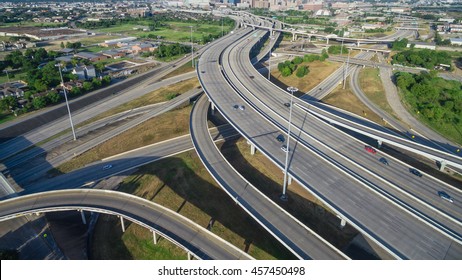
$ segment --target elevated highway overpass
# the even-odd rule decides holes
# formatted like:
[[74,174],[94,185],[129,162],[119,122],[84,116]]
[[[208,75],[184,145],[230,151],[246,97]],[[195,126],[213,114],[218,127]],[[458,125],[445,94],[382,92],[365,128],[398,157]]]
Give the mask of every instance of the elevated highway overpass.
[[[144,227],[155,233],[160,235],[188,252],[198,259],[215,259],[222,260],[253,259],[252,257],[204,228],[171,210],[152,202],[136,196],[116,191],[84,189],[78,190],[66,190],[46,192],[18,197],[0,201],[0,222],[26,215],[48,212],[76,210],[77,211],[88,211],[120,216],[123,225],[123,218]],[[154,233],[154,242],[158,239]]]
[[[250,89],[244,90],[240,90],[241,98],[246,101],[247,105],[251,106],[250,110],[253,112],[254,108],[258,111],[264,110],[268,111],[268,108],[283,109],[283,100],[274,103],[266,108],[262,109],[262,106],[256,105],[256,102],[253,103],[249,101],[248,93],[244,94],[244,91],[255,93],[263,94],[264,91],[267,95],[271,94],[274,90],[263,89],[259,89],[259,87],[265,87],[261,85],[264,84],[263,80],[254,79],[258,76],[252,75],[251,64],[250,66],[246,66],[241,69],[233,71],[232,74],[226,74],[228,80],[231,79],[230,76],[234,75],[236,76],[235,81],[231,82],[233,85],[234,89],[245,87],[244,84]],[[418,247],[422,249],[417,253],[414,246],[411,246],[398,242],[402,244],[398,246],[395,246],[399,244],[393,246],[389,244],[388,248],[395,252],[397,256],[405,258],[432,258],[436,256],[431,256],[424,253],[426,249],[424,249],[427,245],[421,243]],[[402,231],[402,236],[413,236],[411,235],[403,233],[408,230],[408,225],[412,224],[416,228],[422,228],[420,229],[426,228],[424,231],[428,233],[428,230],[433,231],[433,229],[429,229],[425,227],[429,225],[424,225],[419,222],[411,222],[416,218],[411,215],[406,218],[402,217],[397,220],[403,221],[406,220],[406,223],[399,227],[398,231]],[[307,184],[307,182],[312,182],[309,186],[311,191],[320,196],[319,190],[320,192],[321,187],[315,185],[324,185],[323,180],[316,181],[313,185],[313,181],[313,180],[306,177],[300,178],[297,172],[291,171],[291,175],[295,178],[299,178],[302,184]],[[248,137],[253,144],[260,150],[270,158],[274,159],[274,155],[278,153],[277,150],[269,149],[273,151],[268,153],[268,150],[264,149],[265,144],[263,140],[260,143],[256,138]],[[240,63],[244,63],[245,60],[249,60],[248,53],[246,58],[245,51],[242,51],[242,57],[233,58],[227,59],[227,62],[222,58],[222,68],[225,73],[227,72],[226,63],[234,63],[238,64]],[[211,93],[208,93],[215,106],[216,106],[221,110],[225,107],[231,104],[220,104],[220,98],[211,96]],[[394,208],[393,203],[387,206],[380,211],[380,213],[377,213],[377,217],[386,212],[393,212],[399,215]],[[258,123],[257,127],[263,126],[264,122],[260,121],[260,117],[257,115],[248,118],[255,122],[253,126]],[[205,68],[201,68],[201,61],[199,65],[200,75],[205,77],[209,71],[205,70],[208,68],[204,65],[202,65]],[[383,238],[386,238],[387,242],[384,243],[393,242],[397,242],[391,236],[386,237],[379,233],[381,241],[379,242],[384,242]],[[437,231],[434,231],[431,235],[435,237],[435,239],[448,238],[443,235]],[[375,195],[371,195],[366,201],[370,201],[368,200],[375,201],[371,204],[381,203],[379,198],[375,197]],[[332,203],[332,201],[328,205],[332,206],[336,211],[340,211],[337,203]],[[376,226],[372,226],[373,230],[372,231],[376,234],[382,230],[381,228]],[[322,162],[316,161],[316,168],[312,170],[319,170],[320,166],[323,166]],[[243,123],[239,123],[240,129],[243,129],[243,127],[247,126],[249,121],[248,120]],[[349,219],[353,217],[350,215],[345,215],[346,213],[342,211],[339,212],[343,213],[342,217],[348,216]],[[368,226],[367,229],[363,228],[366,232],[371,233],[371,227]],[[246,48],[246,46],[241,46],[234,49],[242,50]],[[273,135],[273,138],[275,132],[273,127],[273,132],[268,131],[268,135]],[[324,202],[325,200],[326,202],[325,191],[321,191],[325,194],[321,196]],[[344,203],[340,203],[341,208],[345,207],[350,209]],[[293,155],[293,158],[300,155],[300,150],[297,153]],[[266,116],[266,118],[271,119],[275,119],[275,116]],[[342,181],[342,188],[349,184]],[[358,190],[352,190],[351,193],[355,193],[359,195]],[[333,186],[328,184],[327,186],[323,186],[327,189]],[[214,86],[217,87],[217,81],[215,78],[214,82]],[[353,198],[349,194],[349,199],[355,200],[358,198]],[[247,131],[246,134],[253,135],[251,131]],[[278,129],[282,129],[286,125],[281,125]],[[352,187],[357,188],[353,187],[359,183],[352,183]],[[371,214],[374,212],[373,209],[369,209]],[[402,252],[407,251],[407,253],[397,253],[398,251]],[[306,165],[307,161],[305,159],[303,165]],[[361,205],[362,203],[358,201],[356,204]],[[311,159],[308,162],[313,160],[312,157],[307,157]],[[361,198],[364,195],[361,190]],[[379,222],[380,218],[374,218]],[[265,112],[260,114],[270,114]],[[448,248],[444,249],[441,248],[438,251],[441,249],[444,251]],[[221,57],[226,58],[225,54]],[[203,84],[204,88],[208,86]],[[265,96],[265,98],[270,98],[269,96]],[[439,256],[444,258],[443,254]],[[290,166],[294,166],[292,162]],[[366,176],[370,178],[370,174]],[[383,211],[383,209],[387,209],[387,211]],[[250,78],[251,75],[255,78]],[[343,140],[336,140],[341,142]],[[324,168],[329,169],[328,166]],[[300,168],[302,165],[297,166]],[[329,198],[333,198],[330,195]],[[419,229],[418,232],[422,232]],[[246,109],[247,113],[249,110]],[[313,118],[313,123],[315,120]],[[260,136],[259,138],[264,138]],[[204,59],[204,63],[206,63]],[[345,179],[339,180],[341,181]],[[338,202],[336,198],[335,200]],[[376,238],[379,236],[375,236]],[[241,76],[238,75],[241,74]],[[359,212],[356,213],[359,214]]]

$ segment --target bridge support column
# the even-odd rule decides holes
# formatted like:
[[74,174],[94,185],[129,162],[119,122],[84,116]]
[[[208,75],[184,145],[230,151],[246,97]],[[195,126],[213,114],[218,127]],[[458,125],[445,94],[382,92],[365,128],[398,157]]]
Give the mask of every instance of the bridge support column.
[[358,48],[360,45],[360,41],[358,39],[357,44]]
[[153,235],[153,239],[154,245],[157,245],[157,235],[155,231],[152,231]]
[[381,148],[382,144],[382,141],[381,140],[377,140],[378,146],[378,148]]
[[346,226],[346,220],[345,219],[341,219],[340,223],[340,227],[343,228]]
[[292,41],[296,41],[297,37],[295,33],[293,33],[293,36]]
[[340,220],[340,228],[343,229],[346,225],[346,220],[342,218],[342,217],[337,215],[337,216]]
[[85,214],[83,210],[80,210],[82,221],[82,222],[85,226],[87,224],[86,221]]
[[251,155],[254,155],[256,150],[255,144],[254,146],[252,143],[250,147],[251,151]]
[[443,161],[440,161],[439,164],[439,170],[442,171],[443,171],[446,165],[446,163],[443,159]]
[[215,105],[213,105],[215,104],[211,102],[211,111],[212,115],[213,115],[216,109]]
[[125,232],[125,228],[124,221],[122,216],[120,216],[121,228],[122,226],[122,232]]
[[190,252],[189,251],[187,252],[188,260],[192,260],[192,256]]
[[329,38],[327,36],[326,41],[327,46],[329,43]]

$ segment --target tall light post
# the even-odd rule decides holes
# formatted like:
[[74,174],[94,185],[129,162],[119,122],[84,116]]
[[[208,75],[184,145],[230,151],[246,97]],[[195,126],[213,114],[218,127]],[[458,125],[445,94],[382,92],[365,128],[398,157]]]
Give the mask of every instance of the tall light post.
[[344,74],[343,89],[345,89],[346,85],[346,77],[349,65],[350,53],[351,49],[348,49],[348,55],[346,67],[344,70]]
[[193,26],[189,26],[190,28],[191,48],[191,56],[192,66],[194,69],[194,56],[193,45],[192,32]]
[[[270,77],[271,73],[270,75],[271,64],[272,48],[270,48],[269,55],[269,60],[268,75],[268,80],[270,80]],[[275,39],[274,38],[273,36],[268,37],[270,38],[270,43],[271,45],[271,40]]]
[[55,67],[56,65],[59,69],[60,76],[61,80],[61,85],[63,89],[64,93],[65,100],[69,116],[70,123],[72,131],[74,141],[77,140],[71,115],[71,113],[68,101],[67,96],[66,88],[65,88],[60,64],[56,64]]
[[6,70],[2,70],[6,73],[7,77],[8,84],[10,81],[8,71],[9,70],[4,69]]
[[288,163],[290,148],[290,135],[291,121],[293,102],[293,98],[294,92],[298,91],[298,88],[292,87],[292,86],[287,88],[288,91],[291,92],[290,106],[289,111],[289,121],[288,126],[287,141],[287,145],[285,163],[284,178],[283,187],[283,191],[280,197],[281,200],[285,201],[289,200],[286,192],[287,190],[287,184]]
[[221,28],[222,26],[222,38],[224,34],[223,20],[223,16],[222,18],[222,23],[221,21],[222,25]]

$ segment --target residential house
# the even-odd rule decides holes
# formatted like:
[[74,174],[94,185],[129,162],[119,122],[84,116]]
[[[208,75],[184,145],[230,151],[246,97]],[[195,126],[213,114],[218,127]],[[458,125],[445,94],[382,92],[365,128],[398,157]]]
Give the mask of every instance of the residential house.
[[22,83],[14,82],[7,82],[9,83],[0,84],[0,98],[4,98],[10,96],[17,97],[15,98],[20,98],[24,96],[24,92],[23,87],[24,89],[27,85]]
[[90,66],[82,65],[84,66],[79,66],[75,67],[72,71],[72,74],[77,75],[79,81],[80,80],[87,80],[92,79],[96,77],[96,71],[95,67],[91,65]]

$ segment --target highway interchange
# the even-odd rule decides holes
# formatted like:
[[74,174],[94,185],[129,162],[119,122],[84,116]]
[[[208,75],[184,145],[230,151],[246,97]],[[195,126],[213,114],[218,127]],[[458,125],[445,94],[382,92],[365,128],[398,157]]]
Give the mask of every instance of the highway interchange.
[[[308,104],[298,99],[293,107],[292,134],[298,141],[291,147],[290,175],[308,190],[333,209],[340,216],[382,246],[397,258],[410,259],[431,259],[462,258],[461,235],[461,209],[462,193],[452,187],[425,174],[422,178],[413,177],[409,172],[409,166],[384,154],[369,155],[365,153],[363,143],[320,120],[328,114],[330,122],[337,121],[353,126],[360,121],[362,133],[365,125],[373,132],[372,137],[377,140],[377,133],[389,138],[391,132],[364,120],[342,113],[332,116],[332,112],[339,113],[337,109],[323,107],[310,100]],[[197,72],[202,86],[213,104],[235,129],[279,167],[283,168],[285,155],[275,137],[282,132],[286,133],[288,108],[283,105],[290,99],[288,93],[274,86],[255,70],[248,54],[263,34],[263,30],[253,32],[248,28],[236,32],[203,52],[199,62]],[[58,188],[73,188],[115,174],[118,170],[104,171],[101,167],[105,162],[90,167],[55,178],[52,184],[48,182],[31,185],[24,194]],[[325,259],[346,258],[342,253],[323,245],[321,238],[315,236],[311,241],[308,233],[303,242],[312,242],[308,247],[298,246],[292,247],[292,252],[301,259]],[[207,168],[208,156],[201,156],[201,147],[207,146],[211,152],[210,137],[205,134],[203,116],[193,123],[193,114],[190,125],[202,125],[193,131],[203,131],[199,136],[192,136],[199,155]],[[241,185],[247,188],[247,184],[239,174],[228,175],[229,180],[238,180],[242,183],[223,183],[224,176],[228,171],[219,170],[213,176],[234,199],[237,190],[231,188]],[[149,156],[143,155],[129,160],[125,157],[111,160],[120,172],[145,163]],[[281,230],[266,227],[260,216],[255,219],[286,245],[301,242],[300,237],[292,237],[288,234],[281,234]],[[237,202],[241,195],[247,205],[240,205],[245,209],[258,209],[258,202],[241,192],[237,192]],[[157,151],[169,155],[184,150],[166,141]],[[443,189],[454,197],[455,204],[444,203],[435,193]],[[435,151],[456,163],[461,159],[447,152]],[[388,158],[390,165],[384,168],[377,159],[383,156]],[[337,85],[342,75],[342,69],[332,80],[332,86]],[[233,110],[235,104],[244,105],[244,110]],[[222,170],[230,167],[223,161]],[[255,218],[262,210],[250,214]],[[281,216],[278,220],[294,219]],[[270,222],[277,229],[277,222]],[[206,106],[202,105],[200,110],[205,111]],[[419,146],[419,150],[427,147]]]

